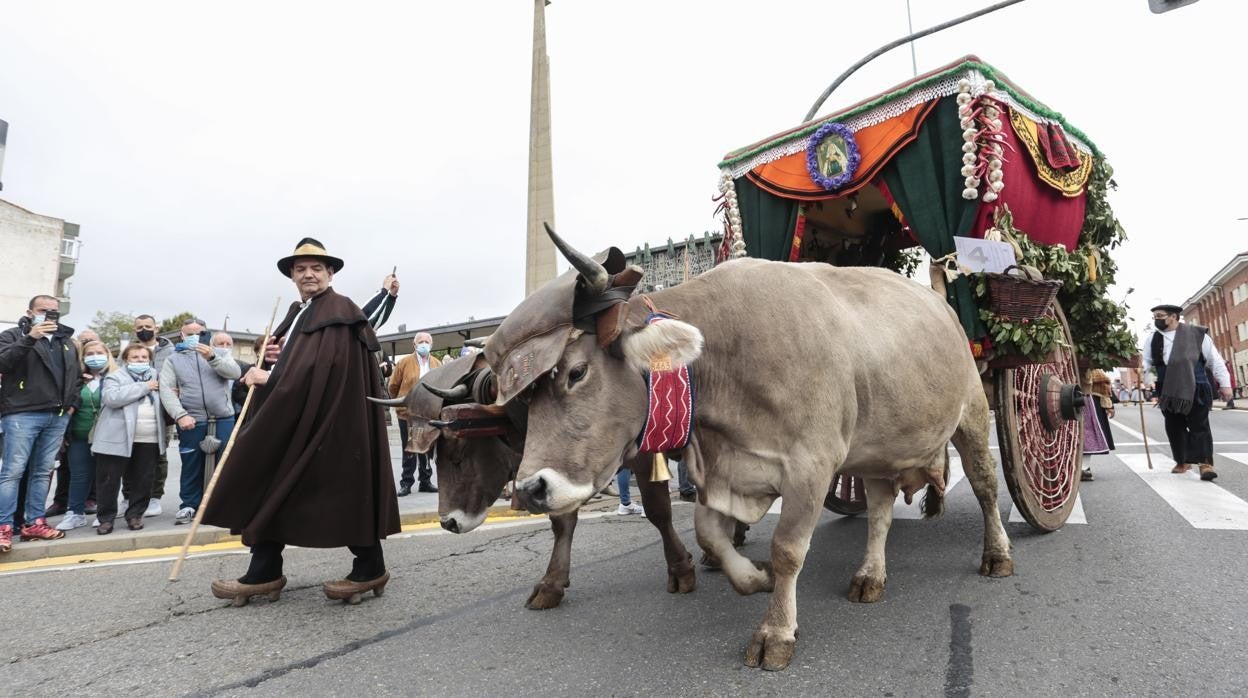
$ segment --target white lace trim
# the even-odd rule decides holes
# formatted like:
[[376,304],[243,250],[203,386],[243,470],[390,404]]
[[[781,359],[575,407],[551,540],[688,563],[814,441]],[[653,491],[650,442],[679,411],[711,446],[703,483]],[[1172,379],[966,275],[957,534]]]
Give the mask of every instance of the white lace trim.
[[[971,94],[975,97],[983,96],[989,77],[975,69],[969,69],[962,74],[951,74],[932,84],[914,90],[896,99],[841,122],[855,132],[859,130],[894,118],[922,103],[957,94],[959,80],[966,79],[971,83]],[[806,136],[779,144],[733,166],[723,168],[734,180],[759,166],[805,150],[810,139]],[[989,96],[1008,105],[1034,121],[1045,124],[1057,122],[1038,115],[1019,103],[1012,96],[1000,89],[994,89]],[[1089,156],[1093,153],[1090,147],[1067,130],[1063,129],[1068,139],[1084,154]]]

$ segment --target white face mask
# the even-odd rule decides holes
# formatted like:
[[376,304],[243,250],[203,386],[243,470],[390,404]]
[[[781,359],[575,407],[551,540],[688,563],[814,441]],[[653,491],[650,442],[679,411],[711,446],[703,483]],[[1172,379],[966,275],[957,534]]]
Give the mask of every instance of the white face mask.
[[230,347],[213,347],[213,350],[216,355],[223,358],[230,356],[232,351]]

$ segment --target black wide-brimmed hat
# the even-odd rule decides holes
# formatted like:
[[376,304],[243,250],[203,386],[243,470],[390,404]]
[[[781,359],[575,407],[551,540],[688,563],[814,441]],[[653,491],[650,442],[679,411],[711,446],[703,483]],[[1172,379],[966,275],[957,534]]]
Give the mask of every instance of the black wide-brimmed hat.
[[344,265],[343,260],[328,254],[322,243],[312,238],[302,238],[291,255],[278,260],[277,267],[283,276],[290,277],[291,273],[291,268],[295,259],[300,258],[316,258],[324,261],[336,273],[342,269]]
[[1182,314],[1182,308],[1178,306],[1170,304],[1161,304],[1163,305],[1158,305],[1150,309],[1150,312],[1164,311],[1171,314],[1180,315]]

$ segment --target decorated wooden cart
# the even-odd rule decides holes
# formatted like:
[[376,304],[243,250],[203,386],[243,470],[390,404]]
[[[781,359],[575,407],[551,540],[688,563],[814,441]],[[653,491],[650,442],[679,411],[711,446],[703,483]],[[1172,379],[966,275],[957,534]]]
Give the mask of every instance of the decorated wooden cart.
[[[968,57],[880,95],[728,154],[719,165],[725,235],[721,258],[752,256],[776,260],[883,266],[911,276],[927,256],[933,289],[945,294],[967,332],[994,411],[1003,470],[1016,507],[1030,524],[1045,531],[1060,528],[1076,505],[1083,444],[1082,398],[1077,389],[1085,367],[1110,368],[1134,353],[1134,340],[1125,325],[1123,304],[1105,297],[1116,267],[1108,253],[1124,236],[1105,199],[1112,172],[1091,139],[976,56]],[[1006,242],[1027,276],[969,272],[974,260],[957,258],[957,237]],[[866,509],[862,482],[843,476],[834,481],[825,506],[851,515]],[[972,240],[962,240],[963,255],[981,253]],[[1038,305],[1029,312],[1017,303]]]

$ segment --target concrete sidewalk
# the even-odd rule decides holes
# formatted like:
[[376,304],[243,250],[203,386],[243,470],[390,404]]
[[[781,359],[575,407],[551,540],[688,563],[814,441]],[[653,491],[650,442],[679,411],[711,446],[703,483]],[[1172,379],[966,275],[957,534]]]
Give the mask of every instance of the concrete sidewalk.
[[[144,529],[130,532],[119,512],[113,534],[98,535],[95,528],[87,526],[68,531],[61,540],[41,542],[20,542],[15,534],[12,552],[0,556],[0,565],[54,557],[81,556],[87,561],[93,555],[144,549],[168,548],[182,545],[190,528],[190,524],[174,525],[174,515],[179,507],[178,488],[181,466],[178,456],[178,442],[175,437],[168,450],[169,472],[162,501],[163,515],[144,519]],[[405,527],[438,521],[438,494],[414,492],[398,499],[401,522]],[[200,526],[191,545],[205,545],[239,540],[238,536],[232,536],[228,530],[210,526]],[[391,460],[397,489],[401,473],[402,450],[398,438],[397,425],[389,428]],[[510,510],[510,501],[501,499],[487,511],[489,517],[526,516],[527,512]],[[63,517],[51,517],[48,522],[54,527]]]

